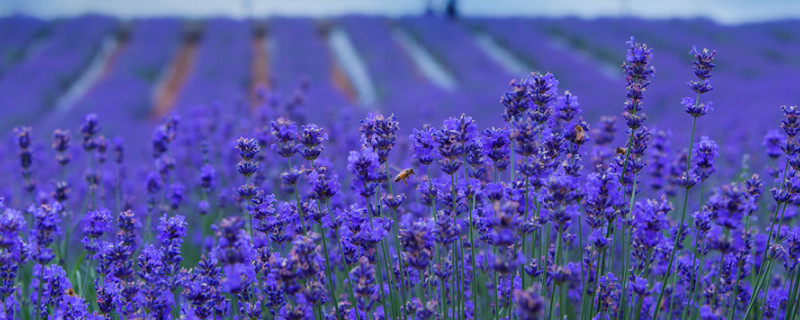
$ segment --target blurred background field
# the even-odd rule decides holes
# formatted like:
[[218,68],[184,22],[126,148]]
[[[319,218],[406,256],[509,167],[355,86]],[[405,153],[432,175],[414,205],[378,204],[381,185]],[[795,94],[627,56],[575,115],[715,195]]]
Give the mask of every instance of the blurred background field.
[[[506,0],[494,5],[476,1],[459,1],[455,18],[448,16],[445,1],[414,1],[395,4],[350,0],[336,3],[302,1],[292,4],[255,1],[217,2],[194,5],[179,1],[157,4],[146,1],[100,3],[88,1],[8,1],[1,5],[0,31],[0,130],[10,136],[12,127],[31,123],[45,137],[56,128],[74,128],[85,113],[98,113],[106,125],[106,135],[127,137],[148,136],[156,122],[171,112],[184,113],[195,106],[219,105],[224,110],[255,110],[262,107],[296,110],[309,120],[329,126],[355,126],[371,109],[398,115],[402,132],[461,113],[471,114],[483,127],[502,126],[500,97],[511,79],[521,78],[532,71],[553,72],[560,82],[560,88],[578,96],[588,122],[594,124],[601,115],[620,114],[625,90],[620,64],[631,35],[655,49],[656,78],[648,91],[645,107],[650,126],[669,126],[678,140],[683,138],[685,121],[673,122],[684,117],[680,99],[690,93],[685,84],[692,77],[689,51],[694,45],[719,50],[714,92],[710,96],[717,114],[697,134],[714,136],[722,145],[758,146],[767,129],[776,127],[781,106],[800,102],[800,55],[800,21],[792,18],[798,6],[787,0],[756,6],[748,2],[701,1],[693,8],[622,1],[602,1],[588,6],[568,1],[559,6]],[[742,150],[722,150],[724,160],[739,163]]]

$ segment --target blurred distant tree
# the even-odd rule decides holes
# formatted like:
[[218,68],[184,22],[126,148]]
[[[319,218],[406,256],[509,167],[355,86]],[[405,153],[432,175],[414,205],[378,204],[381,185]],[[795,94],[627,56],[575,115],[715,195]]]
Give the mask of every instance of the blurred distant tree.
[[455,19],[458,17],[457,3],[457,0],[448,0],[446,5],[445,12],[448,18]]

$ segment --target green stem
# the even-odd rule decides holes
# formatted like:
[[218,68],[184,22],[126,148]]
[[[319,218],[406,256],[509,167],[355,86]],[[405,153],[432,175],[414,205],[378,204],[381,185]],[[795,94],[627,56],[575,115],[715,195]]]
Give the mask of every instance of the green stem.
[[[702,258],[701,263],[699,267],[697,267],[697,271],[692,282],[693,283],[691,287],[689,296],[692,300],[697,306],[697,302],[694,295],[696,291],[697,281],[699,277],[700,269],[702,266]],[[696,230],[696,236],[693,254],[692,268],[692,272],[694,272],[696,265],[699,247],[699,236],[700,238],[699,230]],[[706,180],[701,180],[700,193],[700,199],[699,204],[702,208],[703,199],[704,181]],[[689,303],[687,301],[687,305],[682,312],[681,320],[683,320],[688,314],[689,307]]]
[[[636,312],[635,320],[639,320],[641,318],[642,310],[642,306],[644,297],[640,296],[637,303],[635,308],[631,311]],[[646,263],[644,268],[643,275],[644,278],[647,278],[649,274],[649,269],[650,263]],[[650,254],[650,249],[648,249],[647,255],[646,255],[649,260]],[[657,309],[658,307],[656,304],[655,308]],[[652,319],[658,319],[654,317],[653,317]]]
[[[528,184],[529,180],[526,175],[524,178],[524,205],[523,203],[524,209],[524,217],[523,223],[528,222]],[[521,287],[524,291],[526,287],[526,280],[524,268],[526,263],[523,263],[520,267]],[[524,255],[525,251],[526,237],[521,227],[520,230],[520,236],[522,239],[522,243],[521,247]]]
[[786,315],[790,315],[790,320],[795,319],[797,315],[796,304],[798,297],[798,289],[800,286],[800,271],[795,270],[795,276],[793,282],[794,283],[789,297],[790,297],[787,307]]
[[635,133],[635,129],[632,129],[630,133],[625,151],[624,159],[623,164],[623,169],[621,173],[619,178],[620,182],[624,182],[624,177],[627,170],[628,159],[630,158],[630,150],[632,145],[633,139]]
[[[297,203],[297,207],[298,213],[300,217],[301,222],[302,234],[305,235],[306,231],[306,229],[304,221],[304,215],[298,191],[296,184],[293,185],[294,195]],[[292,165],[291,158],[287,158],[290,174],[292,170],[293,172],[293,167]]]
[[[334,287],[334,283],[332,277],[333,270],[331,269],[329,259],[329,255],[326,242],[326,236],[324,233],[324,229],[322,229],[323,233],[321,236],[323,247],[324,256],[326,267],[326,271],[330,293],[334,306],[337,317],[341,319],[341,317],[338,306],[338,300],[336,296],[336,291]],[[322,211],[319,201],[317,202],[318,210]]]
[[[473,233],[473,212],[472,203],[471,199],[468,199],[469,205],[469,235],[470,243],[471,263],[472,271],[471,269],[472,277],[471,283],[472,285],[472,294],[473,310],[473,314],[477,313],[479,309],[477,304],[478,298],[476,271],[475,256],[476,244],[474,240]],[[465,160],[465,178],[469,183],[469,176],[467,175],[466,162]],[[525,278],[523,272],[521,275],[523,283]],[[527,210],[527,202],[526,204],[526,212]],[[524,284],[523,287],[524,290]]]
[[[83,261],[84,263],[85,268],[83,277],[83,281],[81,283],[81,293],[84,299],[88,299],[87,285],[89,274],[91,267],[91,261],[92,257],[88,257],[88,259]],[[90,239],[93,245],[94,240],[95,239]]]
[[[89,189],[90,195],[90,201],[91,205],[90,210],[94,210],[96,208],[95,191],[95,187],[94,183],[90,183]],[[93,165],[94,155],[90,152],[88,155],[88,161],[89,173],[94,176],[94,172]]]
[[[753,294],[745,314],[742,319],[748,319],[748,317],[758,299],[758,295],[760,291],[761,286],[766,282],[766,279],[772,268],[772,260],[768,260],[767,265],[765,269],[763,274],[759,275],[754,290]],[[766,251],[764,254],[766,255]]]
[[[757,280],[756,285],[753,292],[752,298],[745,315],[744,319],[746,319],[752,309],[754,300],[758,300],[758,295],[762,286],[769,274],[769,269],[768,267],[766,273],[759,273],[759,277],[758,277],[761,281]],[[768,250],[770,246],[774,227],[777,216],[778,211],[782,205],[778,203],[775,213],[770,230],[762,259],[762,271],[764,271],[763,267],[765,262],[767,261]],[[780,233],[780,229],[788,203],[783,203],[783,210],[781,210],[781,216],[778,230],[778,234]],[[766,264],[771,267],[771,260]],[[765,297],[766,300],[766,294]]]
[[581,307],[580,311],[581,315],[581,319],[583,319],[585,315],[584,311],[586,296],[586,291],[587,287],[583,265],[584,258],[583,257],[583,246],[582,242],[583,234],[581,226],[582,222],[579,217],[577,223],[579,231],[578,235],[579,245],[581,278]]
[[389,266],[389,262],[390,258],[387,247],[385,241],[381,241],[381,247],[383,254],[384,259],[383,260],[384,267],[386,270],[389,290],[390,292],[390,302],[392,306],[393,310],[392,310],[395,315],[395,319],[397,316],[397,312],[402,312],[399,307],[398,300],[393,289],[395,283],[393,273],[393,269]]
[[[732,297],[731,307],[729,319],[732,320],[734,319],[736,308],[738,301],[738,297],[740,278],[740,269],[742,268],[744,260],[742,260],[737,263],[736,277],[735,280],[734,293]],[[746,221],[745,226],[745,232],[743,236],[745,240],[748,235],[749,229],[749,224],[750,220],[748,215],[745,216]]]
[[[685,218],[688,205],[688,195],[691,188],[686,186],[680,222],[678,226],[678,231],[676,235],[673,247],[666,272],[661,283],[666,284],[671,274],[671,270],[677,251],[678,245],[682,235]],[[693,117],[692,132],[691,130],[690,141],[687,156],[687,167],[685,173],[685,178],[689,180],[689,172],[691,168],[692,152],[694,137],[696,129],[697,117]],[[664,293],[667,290],[661,290],[655,306],[653,319],[657,319]]]
[[[492,286],[493,290],[494,312],[492,312],[493,316],[493,318],[496,318],[497,313],[499,310],[499,305],[497,296],[498,294],[498,277],[497,272],[492,272],[493,276],[493,281]],[[494,254],[496,257],[497,255],[497,248],[495,247],[493,248]]]
[[547,320],[552,320],[552,316],[554,307],[555,293],[555,288],[556,286],[554,282],[552,285],[552,286],[550,298],[549,311]]
[[[452,278],[453,284],[452,288],[454,301],[452,309],[452,315],[453,319],[457,319],[457,311],[460,307],[460,290],[456,290],[460,287],[460,263],[458,259],[458,238],[452,243],[452,259],[455,271]],[[456,206],[457,203],[456,190],[455,174],[450,174],[451,182],[452,209],[453,225],[457,225]],[[458,311],[458,319],[460,319],[461,315]]]
[[[247,221],[247,225],[248,227],[251,245],[253,244],[253,226],[252,217],[249,213],[247,209],[249,199],[251,199],[248,197],[244,199],[244,203],[241,208],[242,210],[245,221]],[[245,178],[245,186],[249,185],[249,176]],[[302,210],[300,208],[300,204],[298,202],[298,210]]]
[[42,275],[44,272],[44,266],[41,264],[39,264],[40,268],[39,273],[39,278],[37,292],[37,299],[35,307],[34,305],[35,319],[39,319],[41,312],[42,300],[41,302],[42,292]]
[[[383,253],[383,268],[386,269],[389,290],[389,294],[390,304],[392,308],[385,311],[389,312],[396,319],[397,305],[393,289],[393,280],[392,271],[388,266],[388,262],[389,258],[384,239],[381,239],[379,242],[381,251],[379,253]],[[382,216],[383,214],[382,210],[383,208],[381,200],[382,196],[382,188],[379,186],[377,186],[378,191],[376,195],[376,202],[378,209],[379,216]],[[377,255],[378,261],[376,262],[381,263],[380,254]],[[381,284],[381,295],[383,295],[383,287]],[[379,272],[379,275],[382,279],[383,274]],[[372,219],[370,214],[370,221]]]
[[564,288],[564,284],[562,283],[559,287],[560,302],[559,305],[559,319],[565,319],[565,314],[564,316],[566,306],[565,299],[566,293],[565,295]]
[[[377,269],[377,277],[379,281],[379,298],[382,304],[384,309],[388,313],[390,309],[388,308],[384,294],[383,287],[384,289],[383,282],[383,274],[380,262],[376,261],[375,265]],[[369,220],[370,225],[370,229],[374,229],[372,221],[372,215],[370,207],[371,207],[368,197],[365,197],[367,208],[367,213]],[[380,255],[376,247],[376,259],[380,260]]]
[[[692,286],[690,290],[689,298],[693,301],[696,307],[697,303],[695,296],[696,288],[698,284],[698,280],[700,276],[700,271],[703,265],[702,261],[703,261],[704,256],[702,256],[700,252],[699,244],[700,237],[699,230],[696,230],[696,236],[693,254],[692,271],[695,273]],[[686,306],[683,311],[680,319],[685,319],[691,309],[691,305],[688,301]],[[698,267],[696,264],[698,254],[699,255],[701,255],[700,264]],[[697,271],[695,272],[695,266],[697,266]]]
[[[626,298],[627,300],[628,259],[628,255],[627,251],[628,245],[626,241],[626,226],[624,216],[621,222],[622,230],[622,243],[623,255],[622,259],[623,261],[622,297],[621,295],[622,302],[621,306],[622,310],[622,314],[626,314],[624,309],[627,307]],[[629,207],[628,214],[632,214],[635,200],[637,184],[638,180],[637,178],[637,174],[634,174],[632,187],[631,194],[629,202]],[[615,229],[615,235],[616,233],[616,227]]]
[[545,272],[544,276],[541,277],[542,281],[541,282],[541,296],[544,296],[546,292],[546,270],[548,270],[548,262],[547,258],[549,250],[550,238],[551,228],[547,227],[546,230],[546,235],[542,240],[543,244],[542,245],[543,247],[541,252],[542,254],[542,260],[544,263],[544,267],[543,269]]
[[[398,234],[398,230],[399,226],[394,226],[394,232],[396,244],[395,245],[396,253],[398,260],[400,268],[400,284],[401,292],[400,311],[404,320],[407,318],[406,312],[404,312],[403,306],[405,302],[406,298],[405,285],[404,272],[405,268],[400,249],[401,242]],[[385,163],[385,168],[389,190],[393,197],[396,195],[393,191],[392,181],[388,177],[390,177],[388,163]],[[397,212],[393,209],[393,213],[394,217],[397,221],[400,221],[400,217],[399,217]]]
[[[598,291],[598,281],[601,276],[605,273],[605,262],[606,258],[607,246],[601,250],[600,259],[597,267],[599,272],[597,272],[595,276],[595,280],[593,286],[594,290],[593,291],[592,300],[590,306],[590,311],[589,315],[594,314],[594,297]],[[614,227],[614,221],[609,221],[607,228],[606,237],[607,238],[612,234]],[[598,299],[597,306],[599,312],[599,306],[600,302]]]
[[[347,279],[346,283],[348,284],[348,293],[352,306],[357,313],[356,299],[355,298],[349,273],[350,271],[350,267],[348,262],[344,255],[344,252],[340,236],[339,238],[338,228],[333,228],[336,239],[339,249],[341,257],[342,262],[345,267],[345,276]],[[330,206],[329,201],[326,201],[326,208],[328,212],[329,218],[332,223],[334,220]],[[344,279],[341,280],[344,282]]]

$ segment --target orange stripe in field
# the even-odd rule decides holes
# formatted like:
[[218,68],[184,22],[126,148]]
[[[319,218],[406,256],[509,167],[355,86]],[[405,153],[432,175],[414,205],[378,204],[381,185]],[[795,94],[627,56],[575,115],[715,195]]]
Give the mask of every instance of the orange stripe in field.
[[162,117],[167,114],[172,110],[180,92],[184,85],[194,65],[198,43],[197,39],[189,39],[183,43],[181,47],[170,64],[169,70],[165,79],[160,87],[156,92],[154,98],[152,116],[157,119]]
[[319,41],[324,41],[330,67],[330,80],[334,87],[343,94],[348,101],[353,102],[358,102],[358,95],[353,85],[338,60],[335,56],[327,39],[330,31],[333,26],[331,21],[322,21],[319,25],[318,30],[318,34],[321,39]]
[[270,85],[268,77],[269,71],[269,54],[266,47],[267,42],[266,33],[263,29],[258,29],[253,40],[253,50],[254,50],[252,66],[252,75],[250,91],[251,104],[254,108],[260,105],[261,99],[258,94],[258,90],[265,88],[270,88]]
[[332,58],[331,65],[331,80],[334,86],[345,95],[348,100],[352,102],[357,102],[358,98],[356,91],[349,78],[345,73],[343,68],[337,60]]

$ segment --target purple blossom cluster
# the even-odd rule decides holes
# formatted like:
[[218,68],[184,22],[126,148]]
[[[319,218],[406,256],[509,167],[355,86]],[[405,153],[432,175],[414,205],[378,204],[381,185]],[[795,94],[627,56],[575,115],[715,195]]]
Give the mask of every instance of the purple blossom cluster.
[[[780,106],[783,117],[763,139],[765,167],[721,168],[721,145],[712,134],[695,136],[714,114],[708,96],[716,87],[717,50],[692,48],[684,68],[687,96],[668,111],[649,109],[651,88],[657,87],[657,51],[632,37],[625,47],[617,46],[621,62],[620,93],[616,101],[587,101],[568,90],[552,72],[536,72],[512,81],[494,104],[480,111],[494,114],[493,127],[480,127],[484,114],[451,117],[404,131],[398,116],[372,111],[359,122],[349,121],[345,111],[332,117],[346,123],[335,127],[308,122],[321,118],[306,82],[288,99],[264,88],[264,100],[253,109],[189,106],[241,92],[238,80],[245,67],[235,58],[205,65],[180,96],[184,107],[155,125],[146,143],[105,138],[117,121],[92,113],[43,137],[26,125],[14,129],[13,151],[1,160],[17,171],[0,199],[0,319],[546,319],[796,319],[800,313],[800,229],[796,225],[800,193],[800,107]],[[432,45],[440,51],[468,43],[454,26],[435,19],[416,24],[403,20],[426,43],[437,38],[421,31],[429,24],[448,41]],[[677,136],[665,128],[650,128],[646,113],[678,113],[692,130]],[[247,44],[246,37],[225,38],[223,32],[210,34],[198,53],[201,60],[217,56],[215,51]],[[275,28],[276,37],[298,36],[297,51],[314,35],[308,21],[298,19],[293,30]],[[594,119],[584,115],[591,103],[619,103],[619,115]],[[457,77],[468,79],[467,91],[484,84],[486,71],[458,68]],[[247,24],[215,19],[212,30],[247,29]],[[215,92],[205,87],[213,75],[230,85]],[[455,64],[471,64],[463,57],[447,59]],[[161,64],[131,59],[138,67]],[[364,30],[355,37],[375,37]],[[420,94],[441,97],[440,91]]]

